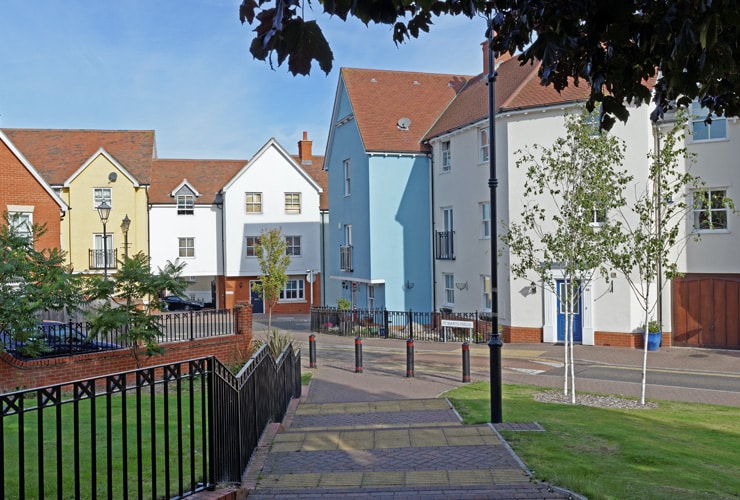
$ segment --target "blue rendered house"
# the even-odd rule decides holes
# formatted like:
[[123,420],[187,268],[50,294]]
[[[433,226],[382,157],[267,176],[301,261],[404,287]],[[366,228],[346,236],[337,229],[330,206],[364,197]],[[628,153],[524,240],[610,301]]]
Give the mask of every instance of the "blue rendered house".
[[431,155],[428,147],[420,141],[469,77],[450,75],[342,68],[338,83],[324,164],[328,172],[330,224],[328,230],[329,250],[327,270],[330,279],[340,281],[337,297],[327,295],[325,305],[334,305],[339,298],[349,299],[355,308],[384,308],[397,311],[409,310],[432,311],[434,303],[432,225]]

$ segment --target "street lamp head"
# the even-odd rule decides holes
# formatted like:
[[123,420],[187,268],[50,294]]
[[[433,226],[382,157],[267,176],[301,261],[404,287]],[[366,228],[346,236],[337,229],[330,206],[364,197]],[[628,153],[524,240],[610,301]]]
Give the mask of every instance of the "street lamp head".
[[131,221],[127,214],[126,214],[123,220],[122,221],[121,227],[124,233],[127,233],[129,229],[131,222]]
[[105,200],[98,205],[97,209],[101,222],[106,224],[110,215],[111,207]]

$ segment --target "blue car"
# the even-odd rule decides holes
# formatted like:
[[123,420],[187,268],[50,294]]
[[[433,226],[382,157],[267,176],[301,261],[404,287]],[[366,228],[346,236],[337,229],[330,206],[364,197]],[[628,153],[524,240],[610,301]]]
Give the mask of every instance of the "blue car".
[[8,352],[20,357],[28,357],[30,352],[35,357],[59,356],[80,353],[117,349],[122,348],[117,344],[89,339],[80,328],[81,323],[64,323],[56,321],[44,320],[37,326],[36,330],[28,335],[26,340],[20,341],[11,338],[7,331],[0,332],[0,341]]
[[52,355],[118,349],[122,347],[117,344],[95,340],[87,337],[83,331],[78,327],[79,323],[64,323],[56,321],[45,320],[39,325],[45,344],[51,349]]

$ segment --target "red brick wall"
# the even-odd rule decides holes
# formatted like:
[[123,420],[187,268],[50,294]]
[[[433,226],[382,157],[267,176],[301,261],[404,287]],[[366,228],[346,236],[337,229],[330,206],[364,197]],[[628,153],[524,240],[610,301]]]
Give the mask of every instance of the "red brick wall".
[[[0,391],[6,392],[24,388],[38,387],[91,378],[137,369],[134,357],[129,349],[117,350],[64,357],[33,360],[19,360],[6,353],[0,353]],[[164,355],[148,357],[142,354],[140,358],[142,367],[171,363],[204,357],[213,355],[225,365],[240,360],[248,353],[252,340],[252,321],[251,306],[247,304],[236,306],[236,334],[181,342],[162,344],[165,350]]]
[[[225,277],[224,289],[233,292],[225,295],[226,299],[226,307],[232,307],[232,304],[251,301],[251,296],[249,287],[252,280],[257,280],[259,277]],[[310,313],[311,301],[311,284],[304,282],[305,290],[305,300],[298,302],[288,302],[282,303],[278,302],[273,308],[272,312],[278,314],[306,314]],[[320,277],[317,273],[315,282],[313,284],[313,297],[314,305],[319,305],[321,300]],[[265,305],[265,314],[267,311],[267,305]]]
[[[595,334],[595,345],[622,347],[637,348],[642,349],[644,346],[644,337],[643,333],[630,333],[608,332],[601,332],[597,331]],[[670,347],[672,335],[671,332],[662,332],[662,347]]]
[[38,181],[32,176],[15,155],[11,151],[4,142],[0,141],[0,190],[0,215],[7,211],[7,205],[29,205],[34,206],[33,219],[34,223],[42,224],[46,222],[47,232],[40,239],[36,245],[38,249],[60,247],[60,208]]
[[[643,333],[604,332],[596,331],[594,345],[634,348],[643,349]],[[502,335],[504,343],[542,343],[542,328],[534,328],[510,326],[504,325],[502,328]],[[662,347],[668,347],[671,345],[671,332],[662,332]]]
[[521,327],[502,325],[502,335],[504,343],[542,343],[542,328]]

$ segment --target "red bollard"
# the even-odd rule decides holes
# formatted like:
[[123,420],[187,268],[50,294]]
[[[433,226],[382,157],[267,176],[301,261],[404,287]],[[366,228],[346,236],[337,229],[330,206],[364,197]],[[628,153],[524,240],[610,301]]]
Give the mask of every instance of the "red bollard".
[[316,368],[316,337],[314,334],[310,334],[309,339],[309,368]]
[[412,338],[407,339],[407,378],[414,377],[414,342]]
[[362,364],[362,339],[358,336],[355,340],[355,373],[362,373],[363,369]]
[[471,381],[470,372],[470,358],[469,345],[467,341],[462,344],[462,367],[463,371],[462,380],[463,383],[467,383]]

